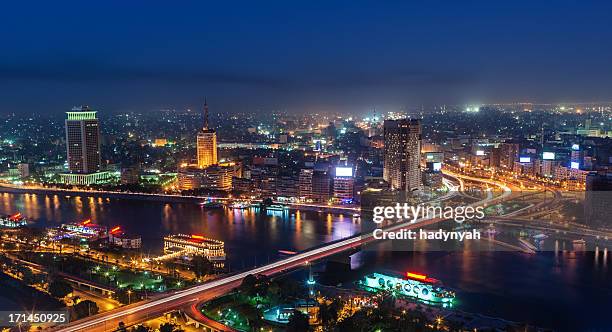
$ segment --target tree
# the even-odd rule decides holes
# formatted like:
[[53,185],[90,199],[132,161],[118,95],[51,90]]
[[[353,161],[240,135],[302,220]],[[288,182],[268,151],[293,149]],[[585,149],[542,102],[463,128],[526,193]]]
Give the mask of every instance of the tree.
[[62,279],[56,278],[49,285],[48,289],[50,294],[55,297],[58,298],[63,298],[72,292],[73,290],[72,286]]
[[309,327],[309,320],[308,316],[297,310],[293,310],[293,312],[288,322],[287,327],[287,331],[290,332],[301,332],[308,331]]
[[253,330],[258,330],[263,324],[262,318],[263,313],[260,309],[254,306],[246,304],[241,305],[237,308],[241,313],[247,320],[250,328]]
[[205,275],[211,274],[213,271],[214,266],[213,265],[206,257],[199,255],[194,255],[192,259],[193,267],[196,278],[200,278]]
[[123,323],[122,321],[118,323],[118,328],[114,331],[119,332],[125,332],[127,331],[124,321]]
[[161,332],[175,332],[184,331],[181,329],[176,325],[169,322],[167,322],[160,325],[159,330]]
[[76,320],[90,316],[98,313],[99,309],[96,302],[89,300],[83,300],[73,306],[73,310],[74,314]]
[[338,317],[338,313],[342,307],[342,303],[336,298],[330,303],[325,303],[321,304],[319,308],[320,316],[322,322],[324,326],[328,328],[334,325]]
[[257,277],[254,275],[250,274],[243,278],[243,279],[240,286],[239,285],[239,290],[243,292],[248,295],[255,294],[255,290],[257,283]]
[[144,325],[138,325],[133,328],[132,327],[132,332],[150,332],[153,330],[149,327]]
[[131,288],[127,287],[125,288],[121,288],[116,290],[115,295],[116,299],[120,302],[124,304],[127,304],[135,302],[138,300],[138,296],[136,294]]

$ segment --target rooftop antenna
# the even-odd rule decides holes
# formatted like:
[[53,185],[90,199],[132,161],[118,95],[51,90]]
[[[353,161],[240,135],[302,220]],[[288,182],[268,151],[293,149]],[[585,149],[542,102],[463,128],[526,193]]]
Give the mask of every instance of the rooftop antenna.
[[204,130],[207,130],[208,128],[208,113],[209,115],[208,109],[207,100],[205,96],[204,111]]

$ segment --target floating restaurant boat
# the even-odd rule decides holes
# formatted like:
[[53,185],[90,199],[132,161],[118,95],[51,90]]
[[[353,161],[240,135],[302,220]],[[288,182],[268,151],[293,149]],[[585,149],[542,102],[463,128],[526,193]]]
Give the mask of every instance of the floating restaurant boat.
[[174,256],[179,256],[186,253],[202,255],[212,261],[224,261],[226,257],[224,247],[224,242],[216,239],[209,238],[199,235],[175,234],[175,235],[164,236],[164,254],[167,255],[177,254]]
[[408,272],[403,276],[396,276],[379,273],[373,273],[366,276],[358,282],[358,286],[366,291],[377,292],[383,291],[392,293],[396,295],[403,296],[423,302],[433,304],[440,304],[446,307],[452,306],[455,298],[455,292],[444,287],[439,280],[427,276],[419,273]]
[[12,215],[0,216],[0,226],[2,227],[11,228],[15,228],[22,227],[27,225],[28,221],[25,217],[23,217],[21,213],[17,213]]
[[241,210],[250,208],[252,206],[247,202],[241,201],[237,201],[230,204],[230,206],[231,208]]
[[101,238],[106,238],[109,232],[107,227],[92,223],[91,219],[84,220],[86,221],[63,224],[60,227],[49,229],[49,237],[55,240],[59,240],[63,238],[72,238],[87,241],[94,241]]
[[213,201],[209,201],[205,202],[199,203],[202,207],[206,208],[211,209],[223,208],[224,206],[222,203]]
[[289,208],[288,206],[279,204],[273,204],[266,207],[266,210],[273,211],[281,211],[288,210]]

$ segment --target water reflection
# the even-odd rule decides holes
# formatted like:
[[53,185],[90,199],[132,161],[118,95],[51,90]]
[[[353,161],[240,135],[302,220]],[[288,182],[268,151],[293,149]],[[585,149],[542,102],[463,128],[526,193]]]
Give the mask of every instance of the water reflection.
[[62,223],[79,221],[90,218],[97,223],[111,227],[120,224],[127,232],[141,235],[145,252],[160,252],[162,247],[162,236],[175,233],[200,234],[225,241],[229,260],[234,259],[241,261],[243,256],[250,256],[247,262],[253,262],[255,257],[260,256],[259,261],[264,262],[268,256],[272,259],[276,258],[278,250],[301,251],[328,241],[337,239],[355,234],[360,228],[360,223],[337,214],[322,214],[312,211],[281,210],[277,211],[261,211],[257,209],[207,209],[197,204],[183,203],[163,203],[159,202],[73,196],[41,195],[23,195],[3,193],[0,205],[0,214],[7,214],[19,211],[42,227],[55,226]]

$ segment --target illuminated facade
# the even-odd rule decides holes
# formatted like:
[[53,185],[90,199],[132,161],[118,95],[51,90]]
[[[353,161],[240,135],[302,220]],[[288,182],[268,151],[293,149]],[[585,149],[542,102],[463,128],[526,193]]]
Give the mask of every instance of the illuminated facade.
[[352,203],[354,196],[354,178],[353,171],[352,167],[336,167],[335,175],[333,181],[333,197],[335,201],[343,203]]
[[60,177],[63,183],[69,184],[80,185],[86,185],[106,183],[111,179],[111,174],[108,172],[94,172],[96,173],[82,174],[74,174],[70,173],[60,174]]
[[179,190],[204,189],[226,191],[230,191],[232,188],[232,178],[239,175],[240,171],[239,165],[224,166],[214,165],[203,169],[193,167],[189,167],[179,170],[177,177],[178,177]]
[[73,108],[71,112],[66,112],[67,116],[65,122],[67,153],[68,166],[70,173],[85,174],[94,173],[100,171],[101,166],[100,147],[100,137],[99,122],[97,118],[97,112],[89,109],[86,105],[80,108]]
[[208,238],[198,235],[192,235],[178,234],[164,237],[164,253],[166,254],[179,251],[186,251],[186,252],[204,256],[212,261],[225,260],[224,242],[222,241]]
[[379,273],[372,273],[360,281],[360,286],[370,291],[384,291],[391,292],[397,295],[404,296],[412,298],[429,303],[438,303],[447,306],[451,306],[455,298],[455,293],[442,287],[439,281],[421,274],[415,273],[407,272],[405,277],[392,276]]
[[300,199],[307,201],[312,201],[312,187],[313,169],[301,169],[299,176],[298,193]]
[[108,240],[110,244],[126,249],[139,249],[142,245],[142,241],[140,236],[134,235],[129,235],[122,233],[115,234],[110,232]]
[[215,130],[209,129],[208,124],[208,107],[206,101],[204,107],[205,112],[205,116],[204,125],[201,131],[197,135],[196,147],[197,151],[197,164],[199,168],[205,168],[214,165],[218,164],[217,155],[217,139]]
[[197,134],[197,163],[199,168],[205,168],[217,164],[217,144],[216,131],[209,129],[204,129]]
[[422,188],[422,182],[420,166],[421,140],[421,125],[419,120],[413,119],[403,119],[399,120],[386,120],[384,123],[384,158],[383,177],[390,185],[392,189],[403,191],[414,191]]
[[28,222],[27,221],[22,215],[21,213],[17,213],[13,215],[9,215],[0,217],[0,227],[15,228],[19,227],[26,226]]

